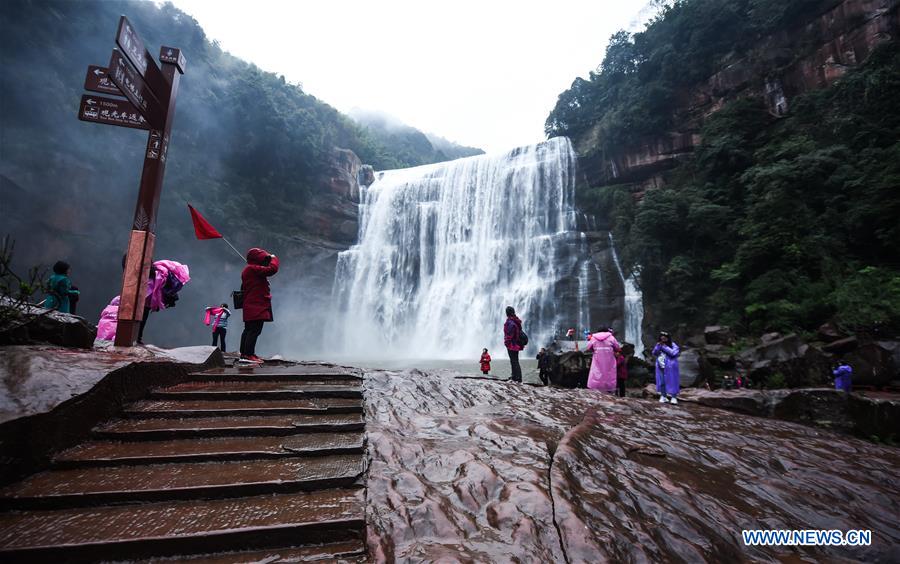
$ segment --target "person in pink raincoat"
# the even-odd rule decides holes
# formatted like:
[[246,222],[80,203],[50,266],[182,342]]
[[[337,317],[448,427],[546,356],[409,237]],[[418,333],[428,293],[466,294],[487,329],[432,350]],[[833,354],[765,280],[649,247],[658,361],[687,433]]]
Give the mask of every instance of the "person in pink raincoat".
[[588,344],[585,351],[592,351],[592,358],[587,387],[593,389],[612,393],[616,388],[616,377],[617,371],[616,366],[615,351],[620,350],[621,346],[616,339],[612,330],[590,334],[588,338]]
[[117,318],[120,300],[120,296],[116,296],[110,303],[101,313],[99,321],[97,326],[98,328],[96,339],[100,340],[113,341],[115,337],[117,325]]
[[189,270],[188,266],[171,260],[158,260],[153,263],[150,272],[147,288],[147,296],[144,309],[144,314],[140,324],[137,342],[143,345],[143,335],[150,313],[173,307],[178,299],[178,293],[182,287],[190,281]]

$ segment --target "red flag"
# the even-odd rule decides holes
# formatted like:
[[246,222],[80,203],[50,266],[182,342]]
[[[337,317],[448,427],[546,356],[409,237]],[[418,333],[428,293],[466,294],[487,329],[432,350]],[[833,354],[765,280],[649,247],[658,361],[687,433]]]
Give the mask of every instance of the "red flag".
[[196,237],[200,240],[223,238],[223,236],[189,204],[188,205],[195,231]]

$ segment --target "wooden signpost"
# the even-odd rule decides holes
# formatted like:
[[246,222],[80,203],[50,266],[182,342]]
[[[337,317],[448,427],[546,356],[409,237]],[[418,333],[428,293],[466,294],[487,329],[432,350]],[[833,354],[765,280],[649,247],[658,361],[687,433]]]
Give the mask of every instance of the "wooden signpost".
[[114,48],[108,68],[89,65],[84,87],[88,91],[122,96],[126,99],[92,95],[82,95],[78,118],[84,121],[149,130],[138,198],[125,263],[119,309],[115,345],[129,347],[135,344],[144,311],[149,273],[152,264],[157,216],[180,76],[185,70],[185,58],[179,49],[162,46],[159,59],[163,68],[158,67],[129,20],[123,15],[119,22],[115,41],[119,49]]

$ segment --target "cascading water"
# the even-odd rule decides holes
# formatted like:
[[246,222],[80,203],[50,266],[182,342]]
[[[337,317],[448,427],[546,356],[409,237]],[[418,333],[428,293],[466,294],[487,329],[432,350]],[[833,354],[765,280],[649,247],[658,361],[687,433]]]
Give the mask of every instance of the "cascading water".
[[614,262],[617,270],[624,286],[625,294],[624,312],[625,330],[625,341],[635,344],[635,353],[641,356],[643,350],[642,335],[642,326],[644,313],[642,295],[636,284],[633,272],[625,277],[616,253],[615,246],[612,233],[609,233],[609,242]]
[[333,292],[340,309],[335,332],[348,355],[372,357],[476,358],[482,347],[501,349],[505,305],[514,305],[534,346],[541,346],[554,337],[561,325],[571,323],[586,304],[561,303],[562,285],[571,283],[580,246],[575,236],[574,190],[576,158],[568,138],[555,138],[537,145],[522,147],[504,155],[472,157],[446,163],[382,172],[372,185],[361,190],[359,244],[339,255]]

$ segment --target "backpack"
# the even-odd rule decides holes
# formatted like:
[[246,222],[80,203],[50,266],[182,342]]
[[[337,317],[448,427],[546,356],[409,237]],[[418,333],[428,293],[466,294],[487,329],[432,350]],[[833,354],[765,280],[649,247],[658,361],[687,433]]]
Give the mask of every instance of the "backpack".
[[164,285],[161,291],[163,302],[166,308],[174,307],[179,298],[178,293],[184,284],[172,273],[170,271],[167,275]]
[[519,329],[518,337],[517,339],[518,345],[524,347],[528,344],[529,340],[529,339],[526,333],[521,329]]

